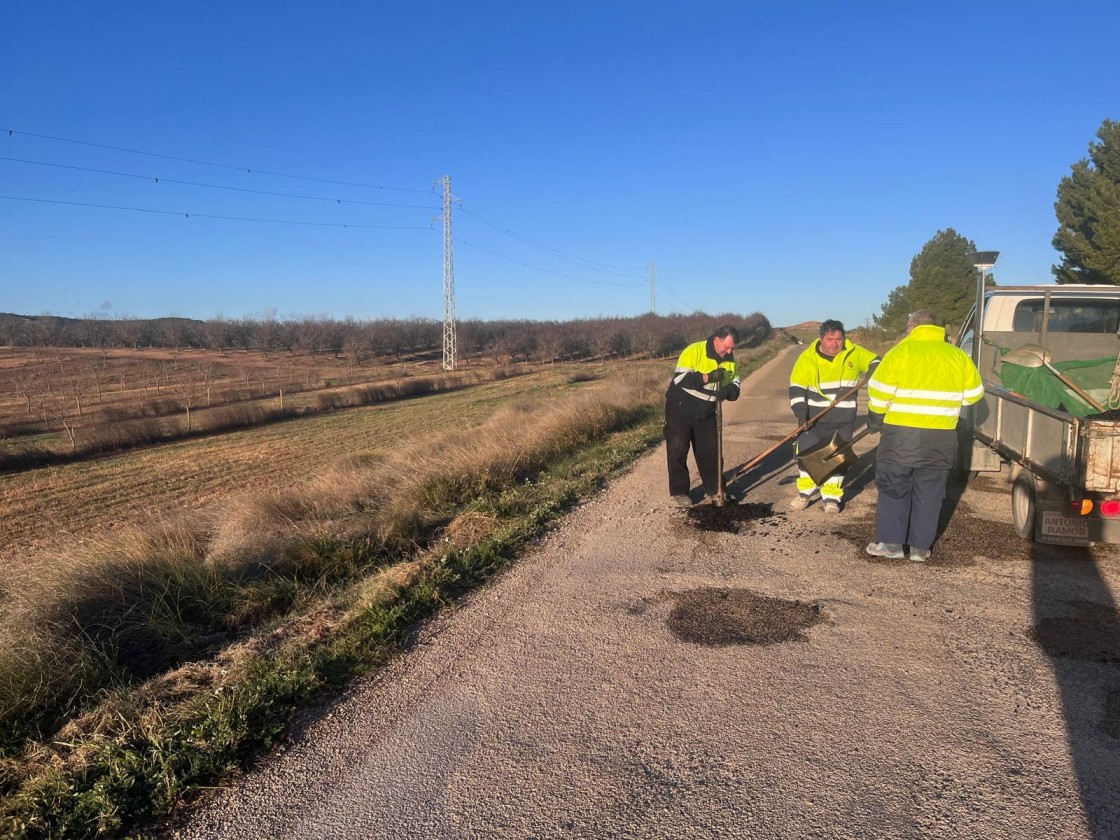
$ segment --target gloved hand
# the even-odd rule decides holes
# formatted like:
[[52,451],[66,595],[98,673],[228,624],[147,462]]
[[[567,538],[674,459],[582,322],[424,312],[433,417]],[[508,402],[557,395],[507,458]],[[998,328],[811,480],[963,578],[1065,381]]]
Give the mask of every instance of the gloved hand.
[[795,412],[795,419],[798,426],[801,426],[808,422],[809,417],[807,411],[803,411],[799,412]]
[[884,420],[884,415],[872,412],[868,412],[867,419],[867,426],[869,433],[874,434],[880,433],[882,429]]
[[722,384],[723,371],[720,367],[706,374],[708,384],[717,383]]

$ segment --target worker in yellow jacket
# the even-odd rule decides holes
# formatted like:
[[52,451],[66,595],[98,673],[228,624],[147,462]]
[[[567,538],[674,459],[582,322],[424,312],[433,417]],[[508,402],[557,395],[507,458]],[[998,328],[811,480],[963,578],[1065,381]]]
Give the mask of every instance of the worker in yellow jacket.
[[692,504],[687,456],[692,448],[706,495],[715,496],[723,480],[718,463],[718,434],[715,409],[720,400],[737,400],[740,390],[740,376],[732,349],[739,340],[739,332],[733,326],[723,326],[705,340],[690,344],[680,355],[666,393],[664,435],[666,443],[670,497],[676,506],[686,507]]
[[[795,451],[800,455],[829,443],[835,433],[844,441],[852,439],[856,418],[857,403],[855,394],[840,399],[858,383],[862,375],[874,370],[881,360],[877,354],[855,344],[847,338],[843,324],[832,319],[821,322],[818,338],[798,358],[791,373],[789,387],[790,405],[799,426],[828,409],[825,416],[799,436]],[[843,470],[836,471],[820,488],[806,471],[800,469],[797,481],[797,494],[790,503],[791,510],[802,510],[819,497],[826,513],[840,513],[843,496]]]
[[868,426],[881,434],[876,457],[876,482],[878,489],[876,541],[865,548],[869,555],[900,559],[905,556],[904,545],[909,545],[909,559],[918,562],[928,561],[935,538],[949,473],[955,463],[958,444],[956,428],[962,407],[977,403],[985,392],[977,368],[966,353],[946,342],[945,329],[936,325],[936,316],[926,309],[910,314],[905,338],[885,354],[868,385]]

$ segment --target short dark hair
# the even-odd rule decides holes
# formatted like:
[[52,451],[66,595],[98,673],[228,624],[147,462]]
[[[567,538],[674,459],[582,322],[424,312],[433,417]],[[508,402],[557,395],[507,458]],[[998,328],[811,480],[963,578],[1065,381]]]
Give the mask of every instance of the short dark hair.
[[740,340],[740,335],[738,331],[735,327],[729,325],[725,325],[716,330],[712,337],[715,338],[723,338],[732,337],[735,343],[738,344]]
[[827,333],[836,332],[840,332],[842,336],[846,336],[846,332],[844,326],[840,321],[831,319],[821,322],[819,335],[822,339]]

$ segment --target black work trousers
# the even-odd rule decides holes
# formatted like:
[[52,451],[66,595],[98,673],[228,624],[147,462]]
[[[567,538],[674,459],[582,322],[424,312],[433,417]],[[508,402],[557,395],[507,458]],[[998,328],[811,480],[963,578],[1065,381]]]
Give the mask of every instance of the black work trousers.
[[945,497],[949,468],[915,467],[879,461],[876,466],[876,484],[878,488],[878,500],[876,514],[876,538],[878,542],[908,545],[912,548],[930,550],[936,538],[942,503]]
[[716,495],[721,477],[718,463],[716,418],[714,414],[701,419],[693,418],[671,401],[666,401],[664,433],[666,445],[670,496],[688,495],[691,484],[687,460],[691,445],[706,495]]

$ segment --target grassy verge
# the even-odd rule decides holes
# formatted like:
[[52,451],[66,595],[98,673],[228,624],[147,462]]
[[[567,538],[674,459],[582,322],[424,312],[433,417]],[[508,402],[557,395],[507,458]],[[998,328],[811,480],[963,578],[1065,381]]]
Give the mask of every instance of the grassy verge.
[[[553,521],[660,440],[663,369],[638,382],[570,383],[570,395],[553,392],[539,404],[502,409],[484,423],[443,436],[433,447],[402,448],[396,457],[353,462],[296,491],[244,496],[216,522],[183,522],[93,551],[61,576],[53,574],[28,591],[24,604],[5,603],[5,636],[0,655],[0,721],[8,747],[0,771],[0,828],[11,837],[118,837],[165,816],[192,791],[215,782],[282,738],[295,709],[327,690],[374,669],[395,653],[418,622],[494,574]],[[753,360],[760,363],[777,351],[768,349]]]

